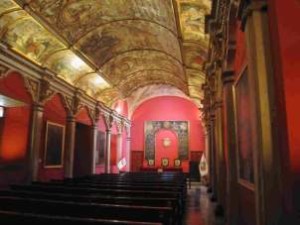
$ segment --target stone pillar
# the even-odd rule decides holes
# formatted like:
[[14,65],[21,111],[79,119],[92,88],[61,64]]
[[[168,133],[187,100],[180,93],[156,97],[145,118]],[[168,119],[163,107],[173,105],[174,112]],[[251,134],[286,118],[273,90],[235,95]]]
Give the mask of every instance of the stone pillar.
[[235,125],[234,98],[233,93],[234,75],[234,71],[226,71],[222,73],[223,87],[223,96],[224,104],[223,102],[224,122],[224,136],[223,134],[224,142],[224,150],[227,154],[226,173],[227,173],[226,192],[226,216],[228,224],[233,225],[238,225],[238,197],[237,192],[238,188],[237,165],[237,151],[236,146]]
[[76,124],[75,117],[72,115],[68,115],[67,119],[66,130],[66,135],[65,154],[64,172],[66,178],[73,178],[74,155],[75,145],[75,140]]
[[37,181],[38,179],[38,174],[39,166],[40,158],[39,160],[40,155],[41,139],[42,128],[43,120],[43,111],[44,109],[42,105],[38,104],[34,104],[32,108],[31,125],[30,139],[30,143],[28,155],[29,169],[29,173],[28,181]]
[[97,144],[98,132],[98,128],[97,121],[92,127],[92,146],[91,163],[92,161],[91,166],[91,174],[96,174],[97,154],[99,154],[98,150],[97,149]]
[[104,154],[105,160],[105,173],[111,173],[111,166],[110,162],[111,158],[111,129],[107,129],[105,135],[106,133],[105,144],[105,150]]

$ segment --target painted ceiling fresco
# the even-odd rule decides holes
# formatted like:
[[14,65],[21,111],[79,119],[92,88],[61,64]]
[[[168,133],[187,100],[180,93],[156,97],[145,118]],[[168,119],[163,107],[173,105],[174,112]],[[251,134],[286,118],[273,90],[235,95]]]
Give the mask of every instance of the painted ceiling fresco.
[[[137,89],[153,85],[162,85],[177,89],[194,99],[201,98],[201,86],[197,86],[203,81],[202,64],[206,57],[208,38],[204,33],[204,15],[210,12],[210,0],[13,0],[0,0],[0,34],[1,42],[33,62],[54,72],[62,79],[109,105],[116,99],[130,97]],[[183,43],[179,40],[179,36],[183,36]],[[175,15],[180,15],[177,19]]]

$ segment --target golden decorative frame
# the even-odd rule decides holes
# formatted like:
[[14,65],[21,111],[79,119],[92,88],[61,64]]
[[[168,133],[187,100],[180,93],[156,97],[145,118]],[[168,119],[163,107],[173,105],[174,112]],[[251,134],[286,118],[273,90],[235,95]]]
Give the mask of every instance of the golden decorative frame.
[[179,167],[181,166],[181,160],[179,159],[174,159],[174,167],[178,168]]
[[162,167],[168,167],[169,165],[169,159],[167,158],[161,158],[161,163]]

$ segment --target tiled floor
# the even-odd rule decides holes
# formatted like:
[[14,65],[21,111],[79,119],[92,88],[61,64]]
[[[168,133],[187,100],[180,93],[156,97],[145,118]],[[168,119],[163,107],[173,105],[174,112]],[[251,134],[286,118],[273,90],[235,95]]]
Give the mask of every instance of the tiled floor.
[[186,214],[184,220],[184,225],[224,225],[225,223],[220,218],[216,218],[214,215],[214,209],[216,204],[211,202],[207,193],[207,188],[203,186],[200,185],[200,183],[194,183],[193,181],[191,189],[188,189],[188,196],[186,210]]

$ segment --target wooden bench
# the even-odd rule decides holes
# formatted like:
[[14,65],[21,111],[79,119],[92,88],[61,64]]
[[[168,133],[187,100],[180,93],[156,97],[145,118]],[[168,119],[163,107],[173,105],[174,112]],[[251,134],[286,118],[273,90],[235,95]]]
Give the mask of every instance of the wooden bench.
[[176,199],[178,207],[180,214],[184,211],[185,200],[181,197],[181,192],[153,191],[134,190],[112,189],[104,189],[90,188],[78,187],[58,185],[34,184],[32,185],[11,185],[11,189],[13,190],[34,191],[38,191],[52,193],[72,194],[93,195],[104,195],[134,197],[142,197],[150,199],[155,198],[172,198]]
[[149,206],[156,207],[169,207],[172,209],[172,213],[174,217],[180,219],[182,215],[180,211],[177,203],[177,199],[173,198],[155,198],[131,197],[127,197],[107,195],[91,195],[93,196],[85,195],[77,195],[57,193],[52,193],[32,191],[4,190],[6,191],[0,191],[0,196],[7,196],[14,197],[12,196],[27,198],[31,198],[49,200],[69,201],[73,202],[92,203],[114,204],[123,205]]
[[103,219],[114,220],[112,219],[142,222],[157,222],[166,225],[176,224],[176,220],[172,216],[172,209],[169,207],[159,207],[137,206],[106,204],[85,203],[81,203],[66,201],[43,200],[39,199],[16,197],[0,196],[0,210],[5,211],[16,211],[26,213],[42,214],[52,216],[65,216],[81,218]]
[[54,216],[39,214],[29,213],[25,213],[14,211],[6,211],[0,210],[0,220],[2,224],[7,225],[17,225],[21,224],[40,225],[51,225],[55,224],[72,225],[162,225],[162,223],[139,222],[132,221],[110,220],[96,219],[78,218],[63,216]]

